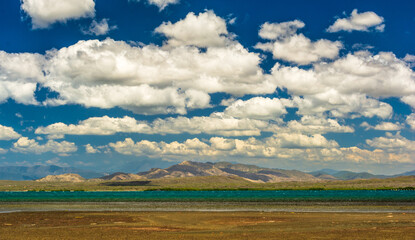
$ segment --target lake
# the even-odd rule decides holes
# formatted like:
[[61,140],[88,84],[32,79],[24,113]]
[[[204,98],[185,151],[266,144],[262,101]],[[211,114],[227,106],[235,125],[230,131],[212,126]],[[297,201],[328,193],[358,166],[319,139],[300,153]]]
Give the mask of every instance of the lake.
[[287,190],[265,191],[257,191],[248,190],[244,191],[88,191],[76,191],[72,192],[66,191],[37,192],[33,191],[23,192],[0,192],[0,202],[92,202],[124,202],[131,201],[135,202],[148,201],[196,201],[200,202],[207,201],[233,201],[238,202],[261,201],[267,202],[290,201],[317,201],[321,202],[340,201],[358,201],[385,202],[389,201],[404,202],[415,202],[415,191],[411,190]]

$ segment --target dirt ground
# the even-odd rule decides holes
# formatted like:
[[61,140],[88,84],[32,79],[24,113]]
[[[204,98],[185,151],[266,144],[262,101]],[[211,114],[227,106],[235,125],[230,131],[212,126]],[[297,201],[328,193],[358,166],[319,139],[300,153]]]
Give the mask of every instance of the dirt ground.
[[20,212],[16,213],[0,213],[0,240],[10,239],[16,240],[21,239],[250,239],[387,239],[415,239],[415,213],[306,213],[284,212]]

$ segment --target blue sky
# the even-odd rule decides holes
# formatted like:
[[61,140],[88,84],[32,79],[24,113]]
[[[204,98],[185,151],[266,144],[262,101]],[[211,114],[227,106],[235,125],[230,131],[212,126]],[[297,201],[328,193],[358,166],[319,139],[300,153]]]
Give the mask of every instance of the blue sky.
[[410,1],[316,1],[292,1],[285,3],[274,1],[237,1],[133,0],[21,0],[23,1],[0,1],[0,165],[21,165],[52,164],[105,171],[135,171],[134,165],[163,166],[185,160],[202,161],[230,161],[283,169],[313,170],[327,168],[390,174],[413,170],[415,166],[415,73],[415,53],[413,46],[415,30],[414,4]]

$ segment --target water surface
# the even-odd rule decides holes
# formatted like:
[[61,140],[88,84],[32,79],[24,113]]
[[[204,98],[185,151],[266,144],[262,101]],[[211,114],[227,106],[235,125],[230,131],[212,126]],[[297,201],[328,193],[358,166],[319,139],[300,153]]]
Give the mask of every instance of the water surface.
[[279,201],[317,201],[321,202],[340,201],[361,201],[382,202],[386,201],[409,202],[415,202],[415,191],[401,190],[325,190],[287,190],[265,191],[252,191],[247,191],[89,191],[78,191],[72,192],[62,191],[40,192],[0,192],[0,202],[31,202],[35,201],[44,202],[70,202],[74,201],[87,202],[119,202],[134,201],[138,202],[145,201],[233,201],[239,202],[260,201],[268,202]]

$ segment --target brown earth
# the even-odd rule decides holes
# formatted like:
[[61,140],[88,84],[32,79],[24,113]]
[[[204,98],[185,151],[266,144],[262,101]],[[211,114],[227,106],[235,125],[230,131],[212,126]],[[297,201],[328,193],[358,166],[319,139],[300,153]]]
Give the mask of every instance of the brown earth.
[[22,239],[248,239],[252,240],[259,239],[402,239],[415,239],[415,213],[305,213],[283,212],[20,212],[16,213],[0,213],[0,238],[17,240]]
[[49,175],[43,178],[37,180],[35,181],[42,182],[73,182],[75,183],[84,182],[86,179],[80,176],[79,174],[67,173],[68,174],[54,175]]

